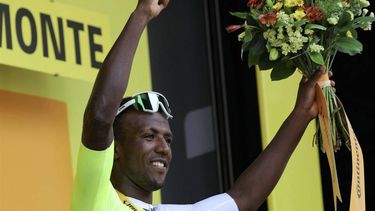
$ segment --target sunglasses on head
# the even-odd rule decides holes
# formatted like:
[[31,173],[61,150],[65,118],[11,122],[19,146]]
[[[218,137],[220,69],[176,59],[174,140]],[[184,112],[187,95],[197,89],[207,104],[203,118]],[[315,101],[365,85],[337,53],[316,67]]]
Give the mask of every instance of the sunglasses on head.
[[133,98],[120,106],[116,115],[117,116],[127,108],[133,105],[138,111],[141,111],[154,113],[159,111],[160,107],[167,119],[170,119],[174,117],[171,115],[171,111],[169,107],[169,104],[166,98],[161,94],[157,92],[153,92],[149,91],[150,92],[144,92],[134,95],[130,98]]

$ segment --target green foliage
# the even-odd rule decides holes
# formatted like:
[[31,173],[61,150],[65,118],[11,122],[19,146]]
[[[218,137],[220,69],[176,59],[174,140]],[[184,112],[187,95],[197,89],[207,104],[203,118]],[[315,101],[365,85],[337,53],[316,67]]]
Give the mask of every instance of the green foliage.
[[259,60],[261,55],[265,52],[266,52],[265,41],[262,34],[260,33],[256,33],[253,38],[249,44],[248,51],[248,64],[249,68],[254,65],[255,65],[259,64]]
[[344,12],[340,18],[338,24],[335,26],[334,31],[336,33],[346,32],[352,28],[353,21],[351,20],[351,16],[348,12]]
[[324,59],[321,53],[313,52],[311,52],[307,54],[309,55],[309,56],[314,63],[321,65],[325,65]]
[[248,14],[249,13],[243,12],[230,12],[231,15],[237,17],[241,19],[246,19]]
[[335,43],[335,49],[343,53],[349,54],[349,55],[353,56],[353,55],[361,53],[363,49],[363,45],[357,40],[353,38],[347,37],[341,37],[343,38],[339,38]]
[[288,78],[290,76],[295,72],[296,68],[292,63],[291,61],[286,61],[280,63],[272,69],[271,75],[271,79],[272,81],[276,81]]
[[310,24],[306,24],[305,29],[316,29],[324,31],[328,30],[327,29],[327,27],[317,24],[316,24],[308,23]]

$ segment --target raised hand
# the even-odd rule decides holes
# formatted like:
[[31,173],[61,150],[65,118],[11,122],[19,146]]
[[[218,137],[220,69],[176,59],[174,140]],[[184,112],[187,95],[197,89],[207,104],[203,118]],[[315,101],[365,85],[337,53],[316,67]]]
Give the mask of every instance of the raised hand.
[[142,13],[147,16],[148,21],[159,15],[161,11],[165,9],[167,6],[169,2],[169,0],[139,0],[138,3],[136,10],[137,11]]
[[[308,119],[310,120],[314,118],[318,115],[318,106],[315,100],[316,91],[315,88],[316,85],[321,79],[324,74],[324,70],[318,70],[320,71],[316,71],[314,75],[309,79],[308,79],[304,76],[301,80],[299,87],[297,98],[294,110],[296,112],[301,112],[307,115]],[[334,81],[330,81],[331,87],[335,86],[335,85]],[[332,76],[332,72],[328,72],[328,76],[330,77]]]
[[91,96],[85,111],[82,141],[84,145],[90,149],[97,150],[103,150],[109,147],[113,140],[113,132],[112,125],[116,115],[118,107],[125,92],[129,79],[132,63],[139,40],[148,22],[159,14],[168,4],[170,0],[138,0],[137,6],[129,18],[125,26],[103,62],[102,68],[99,72],[94,85]]

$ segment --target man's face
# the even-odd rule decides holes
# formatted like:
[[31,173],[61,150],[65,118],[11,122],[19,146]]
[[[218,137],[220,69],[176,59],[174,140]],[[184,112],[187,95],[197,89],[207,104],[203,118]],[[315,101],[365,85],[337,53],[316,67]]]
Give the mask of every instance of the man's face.
[[121,125],[124,139],[119,142],[117,151],[120,157],[119,163],[122,172],[130,181],[143,189],[149,191],[153,191],[161,188],[164,182],[172,158],[172,154],[170,146],[173,137],[167,119],[159,113],[148,113],[144,112],[130,111],[125,114],[122,118],[124,118]]

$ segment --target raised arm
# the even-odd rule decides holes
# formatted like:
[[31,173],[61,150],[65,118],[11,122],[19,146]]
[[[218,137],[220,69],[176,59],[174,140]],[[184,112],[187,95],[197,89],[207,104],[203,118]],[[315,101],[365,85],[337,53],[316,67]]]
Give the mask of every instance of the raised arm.
[[322,72],[318,71],[310,80],[304,79],[301,81],[295,106],[292,112],[284,122],[271,142],[252,164],[245,170],[235,182],[233,186],[227,193],[232,196],[240,210],[252,211],[257,209],[264,201],[274,188],[283,172],[290,157],[300,140],[309,122],[317,116],[318,112],[318,108],[315,102],[315,86]]
[[112,125],[116,115],[118,107],[127,87],[128,82],[133,59],[142,33],[145,27],[150,20],[158,15],[167,5],[170,0],[139,0],[136,8],[131,15],[122,31],[106,57],[96,79],[92,92],[85,111],[84,117],[82,139],[83,144],[90,149],[97,150],[103,150],[111,145],[113,138],[113,132]]

